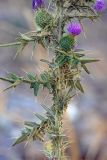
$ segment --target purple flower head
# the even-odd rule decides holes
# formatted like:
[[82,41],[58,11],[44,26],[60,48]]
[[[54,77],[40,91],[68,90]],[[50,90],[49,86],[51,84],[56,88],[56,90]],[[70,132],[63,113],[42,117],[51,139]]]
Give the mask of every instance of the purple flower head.
[[95,4],[94,5],[94,9],[99,12],[104,10],[105,8],[105,1],[103,0],[96,0]]
[[66,32],[73,35],[74,36],[76,36],[80,34],[82,30],[82,28],[80,24],[81,23],[72,22],[68,24],[67,24],[66,28]]
[[43,0],[32,0],[32,8],[35,10],[42,7],[43,5]]

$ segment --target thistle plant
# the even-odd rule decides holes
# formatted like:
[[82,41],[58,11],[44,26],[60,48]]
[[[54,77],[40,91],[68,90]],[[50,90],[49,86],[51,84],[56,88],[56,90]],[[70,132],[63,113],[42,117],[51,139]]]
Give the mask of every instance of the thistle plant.
[[[48,2],[50,7],[46,8],[46,0],[32,0],[32,7],[34,14],[34,20],[38,30],[37,30],[22,34],[19,35],[16,42],[12,43],[4,44],[0,45],[0,47],[16,46],[18,47],[17,54],[23,51],[24,48],[31,42],[35,49],[36,44],[40,44],[49,52],[53,54],[52,58],[50,60],[42,59],[41,62],[48,64],[48,71],[45,71],[38,76],[34,74],[28,73],[24,78],[12,73],[4,77],[0,77],[0,79],[9,82],[11,85],[7,89],[14,87],[22,83],[27,83],[34,92],[34,95],[37,96],[40,88],[48,88],[49,92],[52,97],[52,106],[49,108],[43,104],[41,104],[46,112],[47,113],[43,116],[35,112],[36,117],[40,120],[40,123],[30,121],[25,123],[25,127],[22,132],[21,136],[16,140],[13,146],[20,143],[25,141],[29,142],[33,141],[38,140],[45,142],[45,136],[47,136],[49,141],[46,143],[44,148],[47,158],[51,160],[66,160],[67,158],[65,154],[65,151],[69,142],[66,142],[67,138],[63,131],[63,115],[66,111],[69,103],[72,98],[76,95],[78,91],[84,93],[83,87],[81,83],[81,72],[84,70],[87,74],[91,74],[86,65],[89,63],[96,62],[99,60],[92,58],[87,58],[83,49],[77,48],[76,42],[78,41],[78,37],[83,31],[82,19],[88,19],[93,22],[100,17],[101,13],[105,8],[105,4],[104,0],[49,0]],[[52,9],[49,8],[52,7]]]

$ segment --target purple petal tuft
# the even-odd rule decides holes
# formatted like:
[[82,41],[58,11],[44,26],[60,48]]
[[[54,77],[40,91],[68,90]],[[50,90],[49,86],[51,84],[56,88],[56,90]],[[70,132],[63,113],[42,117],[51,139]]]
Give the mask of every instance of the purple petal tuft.
[[95,4],[94,5],[94,9],[99,12],[104,10],[105,8],[105,1],[103,0],[96,0]]
[[66,29],[67,33],[72,34],[74,36],[76,36],[80,34],[82,30],[82,28],[80,24],[81,23],[72,22],[68,24],[67,23]]
[[43,0],[32,0],[32,8],[35,10],[42,7],[43,5]]

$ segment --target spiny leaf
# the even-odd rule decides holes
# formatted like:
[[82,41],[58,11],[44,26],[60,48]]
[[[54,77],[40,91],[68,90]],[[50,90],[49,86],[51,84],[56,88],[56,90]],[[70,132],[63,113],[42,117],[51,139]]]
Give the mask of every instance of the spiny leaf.
[[45,105],[41,104],[41,105],[47,112],[48,113],[53,117],[54,116],[52,111],[47,107]]
[[88,58],[90,59],[86,58],[80,58],[79,61],[83,64],[95,62],[96,62],[100,61],[98,59],[94,59]]
[[31,131],[29,136],[27,140],[29,141],[31,138],[32,140],[37,131],[37,127],[33,127],[32,131]]
[[21,42],[20,46],[18,48],[16,53],[14,57],[15,60],[17,56],[21,53],[22,53],[22,52],[28,43],[27,41],[23,41],[25,42]]
[[48,73],[45,73],[45,72],[40,75],[40,76],[43,81],[46,82],[48,81]]
[[48,72],[45,72],[41,74],[40,77],[43,82],[43,89],[45,87],[49,89],[50,93],[51,91],[51,85],[50,80],[50,76]]
[[70,95],[71,95],[74,85],[73,80],[71,84],[71,85],[67,93],[66,94],[65,96],[64,94],[64,99],[65,99]]
[[75,84],[76,88],[78,88],[83,94],[84,92],[84,90],[80,82],[80,80],[76,80]]
[[28,73],[27,75],[30,80],[33,81],[31,84],[30,88],[34,89],[34,95],[37,96],[39,89],[40,83],[37,81],[36,80],[35,74],[34,76],[32,73]]
[[60,54],[57,56],[55,63],[56,62],[57,65],[58,63],[58,66],[62,66],[64,63],[69,61],[70,59],[70,57],[66,55]]
[[15,80],[15,81],[20,79],[20,77],[13,73],[9,73],[7,77],[10,79]]
[[48,82],[46,83],[45,84],[44,82],[43,87],[46,87],[50,92],[51,93],[52,88],[50,83]]
[[47,61],[49,60],[41,59],[40,61],[45,63],[49,65],[50,68],[54,68],[55,66],[56,65],[52,62]]
[[84,63],[83,65],[82,63],[82,67],[89,75],[90,73],[90,72]]
[[49,66],[51,62],[47,61],[49,60],[41,59],[40,61],[48,64]]
[[36,80],[36,78],[34,74],[32,73],[28,73],[27,76],[29,79],[29,80],[34,81]]
[[31,60],[33,58],[34,52],[37,45],[37,42],[35,40],[33,43],[32,49],[32,53]]
[[76,56],[80,58],[81,57],[86,56],[83,54],[75,53]]
[[0,44],[0,47],[6,47],[17,46],[21,45],[21,42],[17,41],[18,42],[8,43],[4,44]]
[[33,140],[37,140],[37,139],[43,142],[44,140],[44,133],[40,132],[42,133],[38,132],[38,134],[36,134],[33,136]]
[[14,88],[22,82],[21,80],[17,80],[17,81],[5,89],[4,88],[3,92],[8,90],[12,88]]
[[39,125],[35,122],[30,122],[26,121],[25,120],[24,125],[31,127],[37,126]]
[[81,52],[85,51],[86,50],[80,49],[75,49],[74,52],[78,52],[76,53]]
[[26,41],[31,41],[33,39],[24,34],[20,33],[21,39],[22,39]]
[[76,58],[72,58],[69,63],[70,63],[72,68],[78,67],[76,66],[79,64],[79,60]]
[[41,120],[41,121],[45,121],[46,119],[46,118],[37,113],[35,113],[35,116]]
[[36,81],[37,82],[31,83],[30,89],[31,88],[35,89],[34,90],[34,95],[37,96],[39,90],[40,84],[40,83]]
[[21,135],[15,142],[12,146],[14,146],[21,143],[22,142],[26,141],[29,135],[29,133],[25,133]]
[[35,140],[37,139],[37,133],[36,135],[37,129],[37,127],[33,127],[33,128],[30,133],[28,137],[27,138],[27,143],[31,143],[34,139],[34,137],[36,137]]
[[[28,142],[29,140],[33,140],[40,139],[42,141],[44,141],[43,137],[43,133],[41,132],[40,127],[34,127],[31,132],[28,138]],[[41,134],[42,134],[42,135],[41,136]]]

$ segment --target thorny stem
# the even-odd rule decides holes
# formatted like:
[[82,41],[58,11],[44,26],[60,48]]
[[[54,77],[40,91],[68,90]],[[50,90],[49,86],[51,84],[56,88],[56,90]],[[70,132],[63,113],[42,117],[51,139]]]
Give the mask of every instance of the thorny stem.
[[[62,141],[63,143],[62,131],[62,116],[58,113],[58,109],[56,109],[55,118],[55,123],[53,131],[54,135],[52,139],[53,149],[53,158],[55,158],[55,160],[62,160],[64,156],[63,145]],[[57,105],[56,107],[58,107]]]
[[63,112],[62,104],[61,103],[57,104],[58,101],[60,101],[60,98],[62,94],[62,90],[61,83],[62,83],[60,77],[61,77],[60,68],[59,68],[57,72],[58,77],[59,77],[57,82],[56,80],[56,83],[53,88],[53,95],[54,99],[53,97],[54,106],[55,118],[54,127],[51,128],[53,129],[51,129],[54,134],[53,138],[52,136],[53,152],[53,156],[54,160],[65,160],[64,157],[65,159],[64,155],[63,142],[62,124],[62,120]]
[[61,126],[62,128],[61,123],[61,118],[57,111],[56,110],[55,121],[55,127],[54,134],[55,132],[55,137],[53,137],[53,143],[52,141],[53,145],[53,152],[54,156],[53,154],[54,158],[57,158],[57,160],[62,160],[62,153],[63,155],[62,148],[62,143],[61,130]]
[[[54,135],[55,133],[55,138],[54,136],[52,140],[53,148],[53,158],[56,158],[53,160],[63,160],[64,154],[62,147],[63,149],[63,145],[62,141],[63,143],[62,132],[62,114],[60,114],[58,108],[60,108],[60,106],[58,106],[55,104],[55,124],[53,130]],[[62,20],[63,14],[63,9],[61,5],[61,2],[59,7],[58,5],[59,15],[59,25],[58,27],[59,29],[58,39],[59,41],[62,35],[62,22],[63,18]],[[57,86],[60,85],[61,81],[60,83],[60,80],[57,82],[55,83],[57,83],[54,87],[55,93],[56,91],[56,96],[59,96],[60,98],[60,92],[57,92]],[[58,73],[59,75],[59,79],[60,79],[60,67],[58,71],[59,73]],[[54,103],[55,103],[57,102],[55,102],[57,98],[58,97],[54,98]]]

